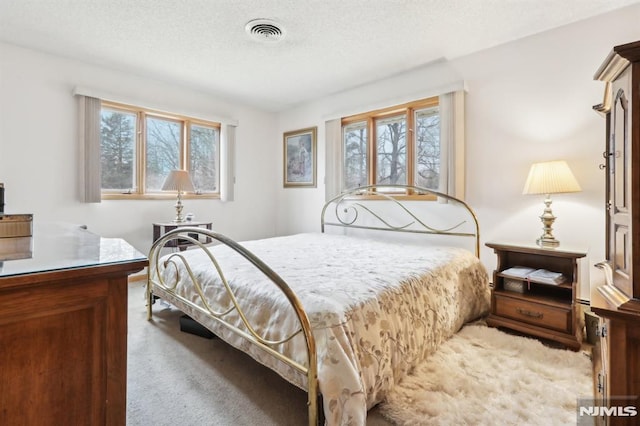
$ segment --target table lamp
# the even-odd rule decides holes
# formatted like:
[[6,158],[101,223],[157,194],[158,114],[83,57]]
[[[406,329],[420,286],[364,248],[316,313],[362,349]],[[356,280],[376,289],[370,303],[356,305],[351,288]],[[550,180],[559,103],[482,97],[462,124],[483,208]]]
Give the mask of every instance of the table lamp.
[[552,226],[556,218],[553,214],[551,208],[551,194],[560,193],[580,192],[581,189],[576,179],[565,161],[554,161],[535,163],[531,166],[528,177],[523,190],[523,194],[546,194],[544,202],[546,206],[543,213],[540,217],[543,224],[543,233],[541,237],[536,240],[537,244],[542,247],[555,247],[559,246],[559,242],[553,235],[552,230]]
[[175,205],[176,211],[176,217],[173,222],[183,222],[184,218],[182,214],[183,207],[181,199],[182,193],[184,191],[194,191],[194,187],[188,171],[184,170],[172,170],[164,181],[162,188],[163,191],[178,191],[177,200]]

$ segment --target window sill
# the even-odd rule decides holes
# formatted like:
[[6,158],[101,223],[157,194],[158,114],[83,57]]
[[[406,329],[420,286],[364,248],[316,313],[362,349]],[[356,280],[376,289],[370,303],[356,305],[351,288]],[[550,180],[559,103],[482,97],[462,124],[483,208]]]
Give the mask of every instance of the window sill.
[[425,201],[436,201],[437,197],[432,194],[410,194],[388,193],[384,193],[384,195],[361,195],[353,194],[346,197],[344,199],[357,200],[388,200],[390,199],[408,201],[414,200]]
[[[174,200],[178,197],[176,193],[160,194],[149,194],[127,193],[103,193],[101,197],[102,200]],[[208,193],[204,194],[182,194],[182,200],[212,199],[220,199],[220,194],[216,193]]]

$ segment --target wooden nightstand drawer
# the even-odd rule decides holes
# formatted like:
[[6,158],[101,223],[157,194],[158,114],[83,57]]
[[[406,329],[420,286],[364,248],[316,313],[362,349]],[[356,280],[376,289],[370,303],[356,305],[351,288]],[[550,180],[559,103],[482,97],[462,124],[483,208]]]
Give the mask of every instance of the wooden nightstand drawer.
[[495,299],[495,315],[510,318],[523,322],[542,327],[567,333],[571,333],[571,308],[566,308],[547,305],[528,300],[506,297],[496,292],[494,293]]

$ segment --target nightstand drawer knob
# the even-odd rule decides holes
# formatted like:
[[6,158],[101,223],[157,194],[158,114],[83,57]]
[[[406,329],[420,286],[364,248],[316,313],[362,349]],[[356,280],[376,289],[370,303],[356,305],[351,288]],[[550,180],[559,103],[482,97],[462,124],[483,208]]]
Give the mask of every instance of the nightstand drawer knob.
[[520,308],[517,308],[516,310],[519,314],[530,317],[534,318],[541,319],[543,318],[544,314],[540,312],[534,312]]

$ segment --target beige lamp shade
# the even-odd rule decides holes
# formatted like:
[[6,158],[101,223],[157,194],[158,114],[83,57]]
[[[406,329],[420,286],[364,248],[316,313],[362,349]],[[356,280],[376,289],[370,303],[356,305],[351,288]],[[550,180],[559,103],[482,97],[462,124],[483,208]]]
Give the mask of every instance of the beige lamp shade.
[[524,186],[523,194],[544,194],[563,193],[580,192],[581,189],[576,179],[570,169],[566,161],[558,160],[560,161],[554,161],[535,163],[531,166],[528,177]]
[[191,179],[188,171],[184,170],[172,170],[167,177],[164,182],[162,188],[163,191],[185,191],[187,192],[195,190]]

